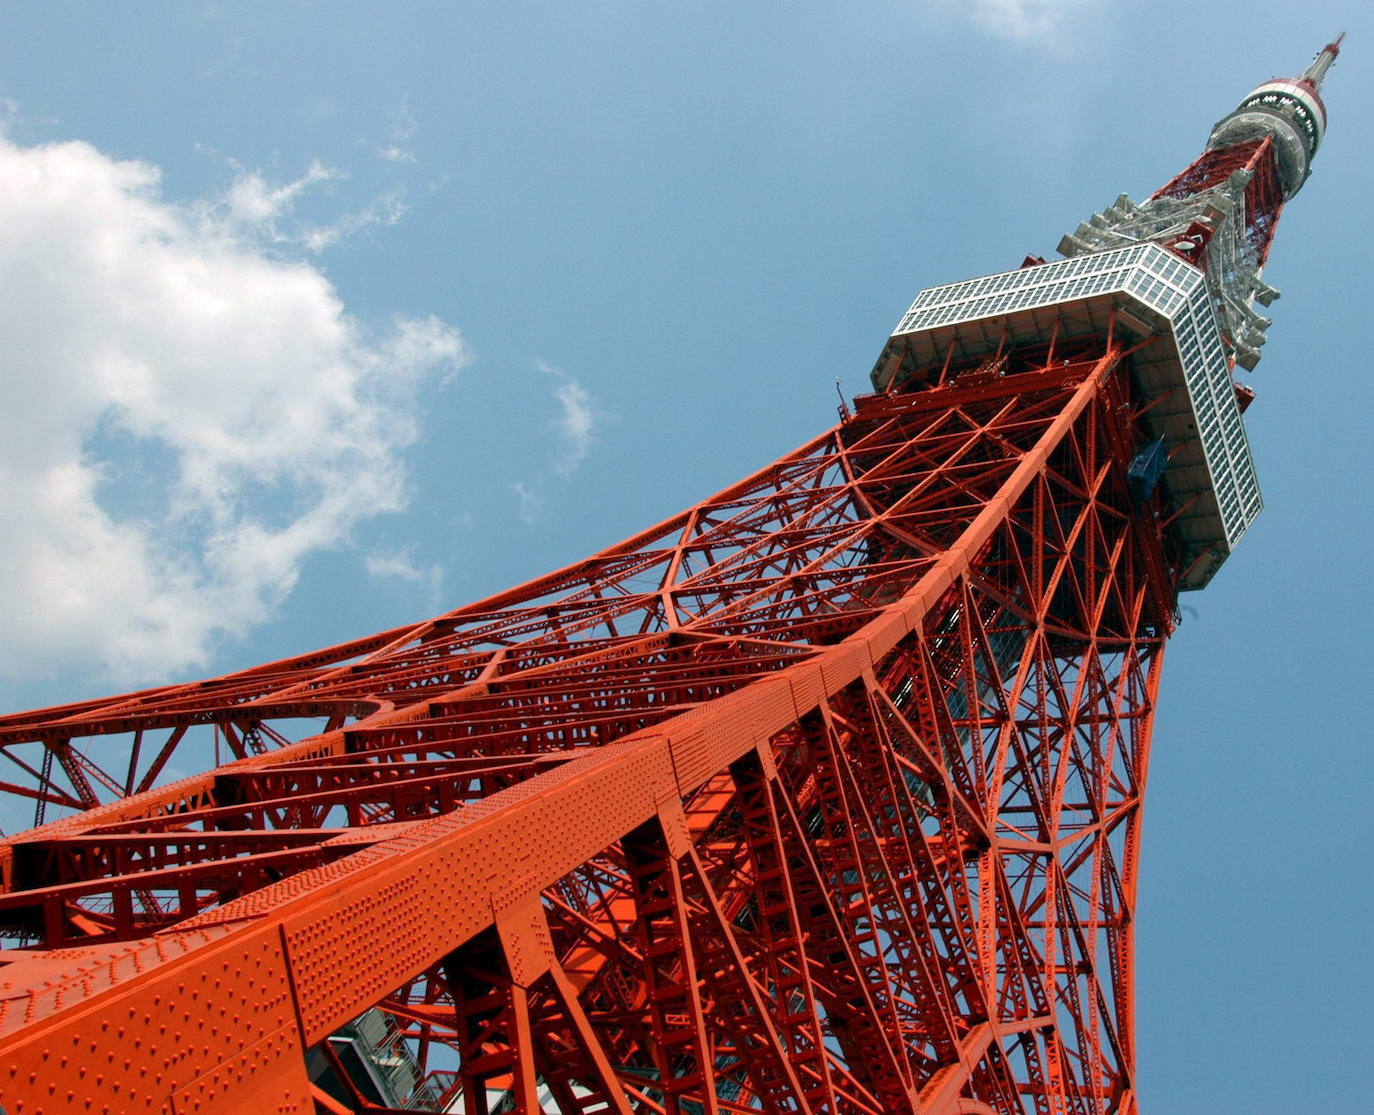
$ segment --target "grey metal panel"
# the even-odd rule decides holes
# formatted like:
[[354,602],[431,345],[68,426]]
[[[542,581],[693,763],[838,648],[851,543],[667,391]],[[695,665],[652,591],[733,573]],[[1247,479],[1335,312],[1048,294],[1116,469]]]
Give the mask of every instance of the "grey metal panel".
[[1146,416],[1155,437],[1164,437],[1172,455],[1163,486],[1172,505],[1184,509],[1177,519],[1191,566],[1180,587],[1197,590],[1207,583],[1260,512],[1262,501],[1208,285],[1201,271],[1158,245],[1144,243],[923,289],[899,323],[873,373],[874,386],[884,390],[902,367],[938,367],[950,352],[963,360],[993,351],[1005,340],[1023,343],[1047,340],[1057,321],[1064,335],[1105,335],[1114,309],[1120,324],[1150,338],[1133,359],[1134,373],[1148,398],[1175,392],[1177,402],[1163,401]]

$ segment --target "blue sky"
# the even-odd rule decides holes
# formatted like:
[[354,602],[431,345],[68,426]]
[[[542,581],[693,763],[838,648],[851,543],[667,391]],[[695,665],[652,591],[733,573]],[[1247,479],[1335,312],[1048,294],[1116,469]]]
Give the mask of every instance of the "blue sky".
[[0,707],[16,709],[252,664],[447,609],[598,549],[761,465],[833,421],[835,378],[857,393],[886,335],[919,287],[1013,266],[1125,191],[1139,200],[1195,156],[1212,122],[1261,79],[1298,70],[1341,28],[1350,36],[1325,91],[1332,121],[1312,179],[1283,218],[1266,278],[1282,290],[1247,421],[1268,509],[1210,589],[1185,598],[1185,621],[1169,652],[1147,814],[1139,927],[1140,1080],[1145,1112],[1265,1113],[1359,1107],[1369,1043],[1368,858],[1351,845],[1367,816],[1371,510],[1367,317],[1374,300],[1368,208],[1374,17],[1354,3],[1005,0],[820,3],[242,3],[102,5],[50,2],[0,5]]

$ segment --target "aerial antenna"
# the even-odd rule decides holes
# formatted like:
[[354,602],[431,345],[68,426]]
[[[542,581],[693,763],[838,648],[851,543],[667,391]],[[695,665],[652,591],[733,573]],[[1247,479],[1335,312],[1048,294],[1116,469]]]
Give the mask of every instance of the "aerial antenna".
[[836,377],[834,382],[839,400],[838,412],[842,421],[848,421],[851,416],[851,412],[843,392],[841,385],[842,381],[840,377]]
[[1309,82],[1315,89],[1320,90],[1324,78],[1339,54],[1341,44],[1346,32],[1342,31],[1333,41],[1325,45],[1299,79]]

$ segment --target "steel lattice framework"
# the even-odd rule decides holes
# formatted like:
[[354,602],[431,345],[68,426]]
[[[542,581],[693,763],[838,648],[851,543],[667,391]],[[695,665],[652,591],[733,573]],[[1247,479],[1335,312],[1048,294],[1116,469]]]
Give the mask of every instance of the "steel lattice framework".
[[[15,946],[0,954],[0,1101],[5,1112],[378,1111],[1133,1113],[1132,944],[1141,805],[1163,653],[1180,585],[1233,544],[1231,528],[1204,550],[1208,490],[1147,474],[1182,397],[1205,424],[1192,381],[1155,390],[1160,337],[1175,341],[1184,380],[1193,375],[1177,320],[1142,324],[1143,305],[1112,291],[1099,305],[1089,292],[894,336],[867,395],[834,428],[720,494],[582,563],[425,623],[225,677],[0,719],[7,791],[31,801],[37,827],[0,845],[0,921]],[[1201,284],[1210,241],[1256,268],[1251,286],[1201,286],[1228,356],[1245,342],[1227,331],[1227,298],[1248,307],[1288,183],[1268,137],[1219,144],[1132,216],[1178,199],[1199,209],[1148,237]],[[1255,200],[1237,228],[1204,219],[1221,180]],[[1072,246],[1074,255],[1118,250],[1126,216],[1090,226],[1113,242]],[[169,768],[214,754],[207,773],[160,785]],[[1335,45],[1304,76],[1315,97]]]

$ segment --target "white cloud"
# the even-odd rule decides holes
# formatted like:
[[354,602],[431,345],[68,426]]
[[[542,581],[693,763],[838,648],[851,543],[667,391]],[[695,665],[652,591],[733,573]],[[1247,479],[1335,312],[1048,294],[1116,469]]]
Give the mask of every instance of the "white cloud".
[[204,200],[194,207],[198,219],[207,231],[229,231],[241,238],[275,249],[302,248],[317,255],[369,227],[389,227],[398,223],[410,209],[407,185],[400,185],[381,192],[359,208],[337,215],[322,223],[298,216],[297,207],[314,191],[332,194],[350,175],[314,159],[300,177],[283,183],[272,182],[259,170],[249,170],[235,160],[224,158],[208,148],[200,150],[230,168],[235,176],[225,193]]
[[270,254],[263,246],[301,192],[336,175],[316,163],[296,182],[275,188],[256,175],[240,175],[223,199],[182,207],[161,199],[157,169],[143,162],[113,160],[84,142],[21,147],[0,134],[0,412],[5,416],[0,460],[0,675],[29,679],[67,668],[102,671],[118,682],[145,679],[204,662],[219,639],[241,635],[265,619],[290,591],[308,554],[345,544],[354,523],[405,504],[402,450],[417,435],[415,394],[422,383],[463,363],[458,332],[436,318],[402,319],[373,330],[350,315],[326,277],[307,263]]
[[1075,16],[1084,15],[1099,4],[1099,0],[974,0],[967,11],[977,25],[998,37],[1025,44],[1046,44],[1062,31],[1067,21]]
[[241,226],[266,230],[280,240],[286,237],[277,230],[277,222],[290,211],[296,199],[313,185],[342,178],[341,173],[313,160],[305,174],[295,180],[282,185],[272,185],[257,171],[247,171],[240,169],[223,202],[229,220]]
[[517,481],[512,486],[512,490],[516,493],[518,501],[517,513],[521,520],[528,524],[532,524],[537,520],[542,509],[542,499],[532,487],[523,481]]
[[561,412],[552,424],[560,444],[551,457],[551,466],[556,473],[565,477],[571,475],[589,452],[594,437],[595,413],[590,394],[573,378],[563,371],[542,361],[536,361],[536,366],[541,373],[554,377],[559,382],[553,392]]
[[546,482],[556,477],[566,480],[573,474],[589,452],[594,440],[597,415],[592,395],[564,371],[541,360],[535,360],[535,366],[540,373],[554,379],[553,397],[558,406],[558,415],[548,424],[555,436],[549,450],[546,472],[536,481],[518,481],[511,486],[518,498],[517,516],[528,525],[536,522],[542,512],[543,500],[540,490]]
[[365,556],[365,567],[369,575],[380,579],[393,578],[411,581],[420,581],[425,575],[414,563],[410,551],[388,554],[382,553]]
[[431,595],[437,597],[443,581],[443,569],[438,563],[423,567],[416,564],[412,546],[397,552],[380,552],[367,555],[364,560],[365,568],[369,575],[378,579],[394,579],[428,587]]
[[417,159],[412,149],[412,141],[417,129],[417,123],[408,94],[403,98],[389,130],[387,142],[378,148],[376,152],[381,159],[394,163],[415,163]]
[[574,380],[560,385],[555,391],[555,396],[562,408],[560,416],[556,421],[556,426],[564,443],[564,451],[554,461],[555,470],[562,475],[570,475],[587,455],[591,444],[594,418],[589,394]]
[[409,208],[404,199],[403,191],[393,190],[378,196],[360,210],[345,214],[328,224],[312,226],[303,229],[298,241],[311,252],[319,253],[367,227],[374,226],[389,227],[399,222]]

